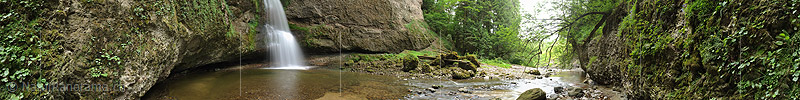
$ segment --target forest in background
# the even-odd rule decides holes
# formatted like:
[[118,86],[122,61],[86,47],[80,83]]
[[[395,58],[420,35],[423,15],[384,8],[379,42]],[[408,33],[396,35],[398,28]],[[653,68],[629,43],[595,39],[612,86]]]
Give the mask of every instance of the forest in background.
[[[554,43],[555,40],[545,41],[548,37],[555,36],[552,31],[542,30],[547,25],[553,24],[527,20],[537,19],[529,14],[522,13],[519,0],[423,0],[423,9],[425,20],[431,32],[439,36],[446,48],[462,53],[479,55],[482,61],[491,65],[508,66],[511,64],[515,64],[535,67],[560,64],[556,60],[564,49],[563,43]],[[521,26],[525,24],[535,25],[528,27]]]
[[[714,1],[704,0],[568,0],[552,3],[562,13],[552,18],[537,18],[520,14],[518,0],[424,0],[423,7],[425,19],[431,30],[443,39],[447,48],[459,52],[479,55],[484,61],[506,63],[537,67],[553,65],[568,66],[578,66],[584,69],[601,84],[616,86],[630,90],[625,92],[641,98],[719,99],[783,99],[797,97],[800,91],[797,84],[800,77],[800,56],[798,29],[798,0],[751,1],[747,0]],[[558,25],[555,30],[549,31],[541,26]],[[533,24],[535,27],[521,27],[520,24]]]

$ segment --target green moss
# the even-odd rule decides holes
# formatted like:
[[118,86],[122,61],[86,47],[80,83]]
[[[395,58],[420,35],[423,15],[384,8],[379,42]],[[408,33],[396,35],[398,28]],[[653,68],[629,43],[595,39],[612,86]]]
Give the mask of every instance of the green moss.
[[511,68],[512,65],[508,63],[509,62],[503,60],[499,58],[496,58],[494,59],[489,60],[485,59],[479,59],[479,61],[485,63],[485,64],[499,67],[504,68]]
[[597,56],[593,56],[591,57],[590,58],[588,63],[589,64],[585,67],[588,68],[592,67],[594,61],[595,62],[597,60]]
[[305,27],[301,27],[296,25],[297,24],[289,24],[290,29],[293,30],[297,30],[305,32],[309,32],[309,29]]
[[466,79],[471,78],[476,75],[474,71],[465,70],[456,68],[450,68],[452,69],[448,69],[452,71],[452,73],[451,74],[453,79]]
[[411,55],[410,55],[403,56],[403,60],[402,58],[403,64],[404,65],[402,69],[402,70],[407,72],[415,69],[419,66],[420,66],[420,59],[416,56]]

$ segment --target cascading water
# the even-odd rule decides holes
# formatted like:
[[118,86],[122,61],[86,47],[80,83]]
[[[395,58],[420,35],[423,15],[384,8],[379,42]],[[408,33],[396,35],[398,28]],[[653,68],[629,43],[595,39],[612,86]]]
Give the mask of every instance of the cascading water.
[[267,38],[269,39],[268,48],[269,46],[273,58],[275,66],[268,69],[306,69],[310,68],[304,65],[302,52],[290,31],[283,7],[280,0],[264,0],[265,6],[265,10],[268,17],[268,24],[264,26],[264,32],[268,32]]

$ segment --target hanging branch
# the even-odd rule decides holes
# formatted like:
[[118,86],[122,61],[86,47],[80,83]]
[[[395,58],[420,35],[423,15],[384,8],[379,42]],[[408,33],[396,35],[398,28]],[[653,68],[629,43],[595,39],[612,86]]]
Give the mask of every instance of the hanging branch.
[[[586,13],[582,15],[575,19],[576,20],[572,22],[558,30],[555,32],[559,32],[566,28],[567,28],[574,24],[578,22],[578,20],[582,19],[582,18],[587,16],[589,15],[593,15],[598,14],[603,15],[603,19],[606,19],[606,17],[608,14],[608,12],[588,12],[590,13]],[[601,22],[602,24],[602,21]]]
[[[551,48],[548,48],[547,52],[552,52],[552,49],[559,39],[560,35],[557,35],[555,42],[554,40],[553,42],[550,47]],[[548,62],[546,62],[548,67],[550,66],[551,59],[551,55],[552,54],[548,53]]]

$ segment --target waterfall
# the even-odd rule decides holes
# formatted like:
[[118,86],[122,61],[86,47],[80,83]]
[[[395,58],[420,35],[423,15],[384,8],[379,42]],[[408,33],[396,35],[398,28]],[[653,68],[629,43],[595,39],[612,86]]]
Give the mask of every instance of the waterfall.
[[268,18],[267,25],[264,25],[264,32],[268,32],[267,39],[269,39],[267,44],[272,56],[274,67],[268,69],[306,69],[310,68],[304,65],[302,52],[297,43],[294,37],[291,33],[288,25],[288,21],[286,17],[280,0],[264,0],[265,6],[265,10]]

